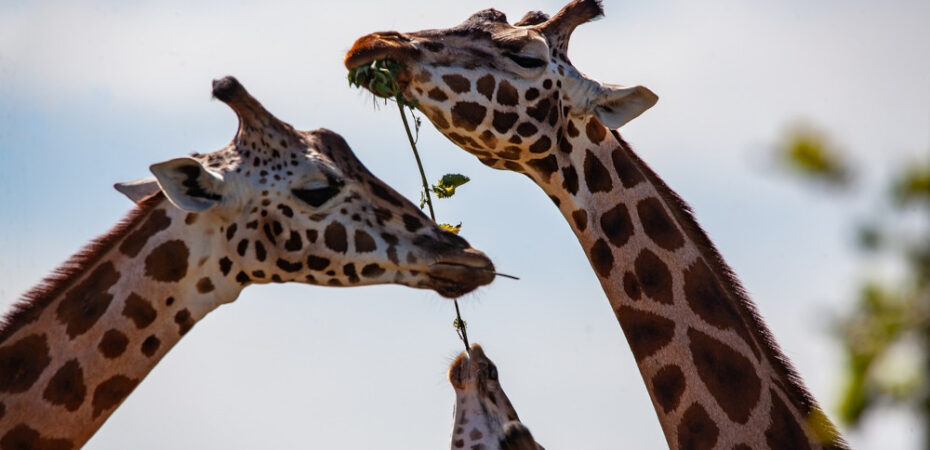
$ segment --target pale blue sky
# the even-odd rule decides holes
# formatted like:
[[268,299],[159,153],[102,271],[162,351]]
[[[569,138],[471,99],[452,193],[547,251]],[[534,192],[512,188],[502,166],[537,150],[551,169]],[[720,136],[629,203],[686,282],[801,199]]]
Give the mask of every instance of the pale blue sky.
[[[827,331],[833,314],[845,308],[852,282],[865,276],[849,248],[848,222],[873,206],[872,202],[816,196],[774,171],[765,154],[786,125],[801,118],[818,122],[866,168],[866,183],[879,186],[884,172],[930,150],[930,5],[925,1],[686,1],[606,1],[607,17],[576,30],[570,56],[580,70],[605,82],[646,85],[660,95],[659,105],[624,128],[623,134],[646,161],[694,207],[698,218],[749,290],[779,341],[826,408],[834,408],[841,361]],[[0,305],[7,305],[89,239],[107,230],[132,207],[111,183],[146,176],[148,164],[189,153],[215,150],[229,141],[237,123],[231,111],[208,96],[211,78],[233,74],[276,115],[302,129],[326,127],[341,133],[370,169],[413,199],[419,182],[393,105],[374,110],[370,97],[346,86],[342,57],[356,37],[379,29],[413,30],[455,25],[477,9],[494,5],[514,20],[531,8],[555,13],[560,1],[445,2],[261,2],[0,2]],[[432,293],[393,286],[341,289],[294,285],[253,287],[197,325],[140,386],[87,446],[93,449],[232,448],[442,448],[448,445],[453,393],[443,374],[460,347],[451,326],[452,304]],[[431,179],[449,171],[462,171],[474,179],[453,200],[437,204],[441,220],[464,223],[463,235],[494,258],[499,269],[523,277],[519,282],[500,280],[461,301],[472,339],[482,343],[500,369],[502,383],[526,423],[546,448],[664,448],[664,440],[628,347],[580,247],[552,203],[524,177],[488,169],[427,127],[419,141]],[[849,436],[856,448],[917,448],[916,427],[899,414],[870,420],[865,432]]]

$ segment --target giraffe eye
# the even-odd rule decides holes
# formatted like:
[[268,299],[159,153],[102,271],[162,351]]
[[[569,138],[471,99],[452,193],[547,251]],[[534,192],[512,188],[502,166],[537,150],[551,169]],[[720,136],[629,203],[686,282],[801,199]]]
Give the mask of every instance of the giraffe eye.
[[325,187],[310,189],[292,189],[292,193],[301,200],[314,207],[319,207],[325,203],[334,196],[339,193],[340,186],[336,185],[330,185]]
[[541,59],[537,58],[524,56],[508,53],[504,55],[522,67],[531,69],[545,66],[547,62]]

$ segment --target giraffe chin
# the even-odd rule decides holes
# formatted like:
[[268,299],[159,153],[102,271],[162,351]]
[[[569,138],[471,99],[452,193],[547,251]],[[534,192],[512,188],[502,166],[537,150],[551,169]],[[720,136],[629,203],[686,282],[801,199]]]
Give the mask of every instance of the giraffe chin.
[[486,261],[483,265],[477,266],[443,262],[435,263],[430,266],[427,273],[431,283],[430,287],[443,297],[450,298],[456,298],[468,293],[480,287],[491,283],[495,277],[493,265]]

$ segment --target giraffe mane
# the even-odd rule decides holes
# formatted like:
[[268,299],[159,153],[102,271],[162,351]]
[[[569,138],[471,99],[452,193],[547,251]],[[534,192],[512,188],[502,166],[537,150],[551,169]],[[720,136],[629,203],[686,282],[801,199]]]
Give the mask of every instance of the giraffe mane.
[[160,191],[142,200],[116,225],[104,234],[96,237],[54,270],[41,281],[24,294],[20,298],[4,316],[0,322],[0,345],[23,326],[36,320],[43,310],[56,298],[69,288],[74,277],[86,271],[99,262],[104,255],[116,245],[147,216],[147,214],[166,198]]
[[783,388],[788,396],[804,409],[806,416],[818,419],[817,429],[832,444],[840,448],[848,448],[848,446],[820,408],[811,394],[804,385],[802,378],[782,351],[774,337],[763,320],[757,308],[734,272],[726,262],[711,240],[695,218],[692,208],[657,175],[648,164],[641,159],[621,136],[617,130],[611,130],[611,133],[629,156],[637,163],[650,182],[654,184],[663,200],[677,208],[669,208],[686,234],[695,244],[726,292],[734,300],[740,314],[748,323],[749,331],[765,350],[765,355],[776,372],[782,374],[787,383]]

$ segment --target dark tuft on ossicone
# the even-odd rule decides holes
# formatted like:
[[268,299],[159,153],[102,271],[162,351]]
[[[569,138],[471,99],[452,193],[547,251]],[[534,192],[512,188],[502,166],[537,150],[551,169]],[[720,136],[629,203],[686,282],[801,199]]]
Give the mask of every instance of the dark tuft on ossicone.
[[227,76],[220,79],[213,80],[212,85],[212,96],[217,99],[224,102],[229,102],[239,93],[245,89],[235,77]]

